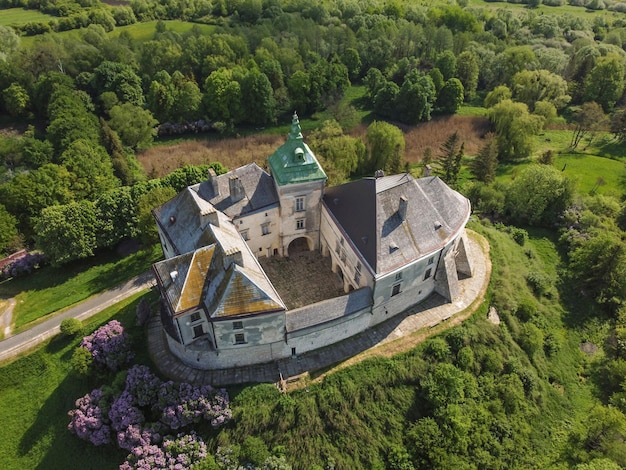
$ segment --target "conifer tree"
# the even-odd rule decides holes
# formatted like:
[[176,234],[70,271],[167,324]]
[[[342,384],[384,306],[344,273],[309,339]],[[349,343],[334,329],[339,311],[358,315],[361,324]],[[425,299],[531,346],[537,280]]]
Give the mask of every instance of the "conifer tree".
[[489,184],[495,180],[496,171],[498,163],[498,152],[496,140],[492,133],[487,136],[487,141],[484,146],[480,149],[479,154],[470,162],[470,170],[473,176],[479,181]]

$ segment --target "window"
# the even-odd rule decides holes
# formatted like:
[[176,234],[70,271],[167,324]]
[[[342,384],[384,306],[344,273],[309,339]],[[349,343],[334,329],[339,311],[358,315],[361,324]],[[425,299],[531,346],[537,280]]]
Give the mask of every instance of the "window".
[[296,200],[295,208],[296,212],[301,212],[305,210],[305,198],[303,197],[297,197]]
[[402,279],[402,272],[398,272],[397,274],[396,272],[395,279],[397,281],[401,281]]
[[430,257],[428,260],[428,265],[430,265],[434,263],[434,257]]
[[203,335],[204,333],[202,324],[195,326],[193,328],[194,339],[199,337]]
[[424,277],[424,281],[425,280],[431,277],[432,268],[428,268],[425,273]]
[[361,282],[360,281],[361,274],[358,270],[356,273],[355,271],[354,280],[357,285]]
[[243,329],[243,322],[241,321],[237,321],[233,322],[233,329]]
[[339,241],[336,241],[336,246],[335,250],[338,255],[341,251],[341,246]]
[[342,249],[341,252],[341,261],[344,263],[346,263],[347,254],[345,249]]
[[304,229],[305,223],[305,219],[298,219],[296,222],[296,229]]
[[394,296],[399,294],[400,292],[400,284],[395,284],[392,289],[392,293],[391,296]]
[[249,232],[246,228],[246,230],[240,232],[241,236],[242,236],[243,240],[248,241],[249,239]]
[[269,223],[265,223],[261,225],[262,235],[265,235],[270,234],[270,230]]
[[362,268],[362,266],[360,262],[361,261],[358,261],[356,267],[356,271],[360,272]]
[[191,316],[190,320],[192,321],[190,322],[195,322],[200,320],[201,318],[200,313],[198,312],[194,312]]
[[235,334],[235,344],[245,344],[245,337],[244,333],[239,333]]

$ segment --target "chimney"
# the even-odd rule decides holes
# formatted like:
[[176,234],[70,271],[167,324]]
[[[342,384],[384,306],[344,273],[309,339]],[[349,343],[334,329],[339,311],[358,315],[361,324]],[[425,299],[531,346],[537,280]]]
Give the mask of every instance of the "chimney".
[[224,251],[224,270],[227,270],[231,265],[235,264],[243,267],[243,257],[241,249],[237,247],[233,247]]
[[424,177],[428,177],[430,176],[432,171],[432,167],[428,164],[424,166]]
[[406,216],[408,204],[408,200],[405,196],[401,196],[400,199],[399,204],[398,213],[403,222],[404,221],[406,220]]
[[212,207],[205,209],[200,212],[201,220],[201,227],[204,229],[208,223],[218,227],[220,226],[218,214],[216,208]]
[[379,169],[375,171],[374,176],[377,179],[383,177],[384,177],[384,171],[381,169]]
[[230,197],[232,202],[236,202],[244,198],[245,195],[242,183],[236,175],[234,175],[229,178],[229,183]]
[[208,171],[208,181],[212,190],[213,196],[219,196],[219,187],[217,179],[217,176],[213,168],[209,168]]

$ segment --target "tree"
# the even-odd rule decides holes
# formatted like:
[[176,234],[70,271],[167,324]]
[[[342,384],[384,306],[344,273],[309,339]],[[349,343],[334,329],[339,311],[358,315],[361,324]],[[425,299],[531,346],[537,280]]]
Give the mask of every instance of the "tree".
[[94,204],[89,201],[80,201],[61,206],[51,206],[43,209],[35,225],[36,241],[38,248],[44,252],[53,265],[61,265],[73,260],[93,256],[96,248],[96,214]]
[[464,89],[462,83],[456,78],[452,78],[446,81],[437,98],[437,105],[443,113],[454,114],[464,101]]
[[442,177],[445,182],[451,186],[455,186],[458,180],[458,176],[461,168],[461,163],[464,152],[464,143],[461,143],[457,132],[453,132],[441,146],[440,149],[441,154],[439,160],[442,171]]
[[491,91],[487,94],[484,100],[484,106],[487,108],[491,108],[499,103],[504,100],[509,100],[513,97],[511,91],[507,86],[501,85],[496,87]]
[[[400,89],[397,84],[391,81],[387,81],[379,89],[374,99],[374,111],[378,114],[385,117],[392,118],[397,114],[403,112],[397,108],[396,103],[399,102],[398,97],[400,93]],[[418,86],[414,86],[409,82],[403,85],[404,91],[404,98],[408,100],[409,96],[420,102],[420,90]],[[417,108],[407,105],[412,116],[402,116],[408,122],[419,121],[414,119],[413,115]]]
[[4,205],[0,204],[0,256],[3,256],[15,251],[19,244],[19,233],[17,229],[17,218],[15,217],[7,211]]
[[368,127],[366,136],[370,163],[369,168],[371,172],[381,169],[392,174],[400,171],[402,158],[404,153],[405,144],[404,137],[400,129],[388,123],[379,121],[375,121]]
[[398,117],[404,122],[409,123],[414,123],[430,120],[436,97],[435,87],[430,76],[416,70],[414,70],[407,75],[395,101],[391,103],[394,107]]
[[[541,225],[550,226],[556,222],[557,218],[569,205],[572,199],[573,190],[571,182],[558,170],[551,166],[533,164],[521,171],[505,190],[505,210],[514,223],[535,226]],[[532,187],[532,191],[527,190]]]
[[4,61],[20,48],[20,36],[16,33],[14,29],[8,26],[0,25],[0,61]]
[[10,115],[16,117],[26,115],[30,108],[30,98],[26,89],[17,83],[13,83],[2,92],[2,96],[5,108]]
[[66,204],[74,198],[70,189],[72,180],[71,175],[67,169],[61,166],[53,164],[47,164],[36,170],[16,175],[10,182],[0,187],[0,197],[9,212],[18,219],[20,232],[28,238],[33,236],[32,227],[34,218],[38,216],[44,208],[55,204]]
[[144,97],[141,85],[141,80],[130,65],[117,62],[105,61],[94,69],[90,84],[97,97],[108,91],[114,92],[122,103],[130,103],[137,106],[142,106],[144,103]]
[[103,147],[88,140],[79,139],[73,142],[63,153],[60,158],[62,165],[70,171],[72,182],[71,189],[75,199],[78,200],[84,199],[95,200],[100,194],[111,189],[119,184],[113,173],[113,167],[110,158]]
[[157,120],[153,117],[150,111],[129,103],[122,103],[124,104],[114,106],[109,112],[110,118],[108,124],[119,136],[123,144],[134,149],[143,149],[148,147],[152,144],[156,131]]
[[451,50],[446,50],[438,55],[435,66],[439,69],[443,76],[444,82],[456,76],[457,74],[457,60],[454,54]]
[[609,112],[622,95],[624,88],[624,60],[616,54],[610,54],[598,59],[595,65],[585,80],[585,101],[594,101],[601,105],[605,112]]
[[241,82],[241,94],[244,120],[253,124],[266,125],[264,124],[273,123],[276,119],[276,102],[271,84],[267,76],[255,66],[248,71]]
[[514,75],[512,79],[512,88],[513,96],[515,100],[526,104],[532,112],[537,101],[545,101],[551,103],[558,109],[562,108],[572,99],[568,94],[568,83],[560,76],[546,70],[524,70]]
[[478,83],[479,73],[479,60],[477,54],[471,51],[464,51],[457,57],[457,73],[459,79],[463,85],[465,93],[465,100],[469,101],[473,99],[475,95]]
[[626,245],[617,232],[609,230],[599,229],[592,232],[584,242],[578,243],[576,247],[570,251],[570,259],[569,268],[580,287],[598,302],[613,311],[623,303],[626,296],[626,290],[623,280],[626,275]]
[[488,110],[488,115],[493,124],[495,125],[496,131],[499,154],[503,159],[514,159],[523,158],[529,156],[532,150],[533,142],[533,136],[540,132],[543,126],[543,117],[529,114],[527,106],[522,103],[517,103],[507,99],[500,102]]
[[318,157],[322,159],[325,171],[329,177],[329,185],[344,183],[347,180],[348,176],[357,171],[364,171],[363,167],[365,163],[366,150],[363,142],[359,139],[344,134],[340,125],[336,121],[332,120],[323,122],[322,128],[314,131],[308,136],[308,141],[311,148]]
[[137,202],[137,207],[138,227],[142,242],[148,246],[155,244],[159,241],[158,233],[152,212],[152,210],[168,201],[176,195],[176,191],[170,187],[155,187],[140,197]]
[[495,179],[498,162],[498,154],[497,143],[494,134],[490,134],[486,136],[486,142],[481,148],[477,156],[472,159],[469,165],[471,171],[473,175],[477,180],[488,184],[494,181]]
[[210,119],[224,122],[231,126],[240,122],[243,118],[242,100],[241,87],[239,82],[235,81],[231,70],[224,68],[220,68],[209,75],[206,80],[204,86],[205,93],[203,98],[206,111]]
[[362,65],[361,59],[358,50],[354,48],[347,48],[343,53],[341,59],[343,63],[347,68],[350,80],[357,80],[360,76]]
[[309,95],[311,84],[309,74],[303,71],[299,70],[293,73],[289,78],[287,82],[287,87],[290,100],[293,108],[302,114],[309,110],[309,101],[310,103]]
[[130,187],[124,186],[102,193],[95,202],[95,206],[98,228],[96,234],[98,247],[110,247],[122,240],[136,237],[138,234],[138,226],[137,208]]
[[581,141],[588,135],[590,135],[589,145],[590,145],[595,133],[603,128],[607,123],[608,119],[600,105],[594,102],[586,102],[574,114],[574,119],[576,126],[573,131],[570,146],[572,149],[576,149]]

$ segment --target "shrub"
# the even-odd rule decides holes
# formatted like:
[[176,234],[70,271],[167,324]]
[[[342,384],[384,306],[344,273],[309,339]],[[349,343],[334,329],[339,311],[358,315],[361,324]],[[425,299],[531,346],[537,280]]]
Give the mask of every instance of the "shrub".
[[169,437],[163,440],[162,448],[156,445],[150,445],[134,448],[132,452],[127,456],[127,460],[120,466],[120,470],[149,469],[166,469],[189,468],[192,463],[203,460],[207,455],[206,443],[193,432],[189,434],[180,434],[175,438]]
[[113,371],[117,371],[121,367],[129,362],[133,355],[130,346],[130,341],[120,322],[116,320],[112,320],[95,331],[94,333],[83,338],[80,345],[91,353],[94,363],[107,368]]
[[88,441],[97,446],[110,443],[110,429],[108,423],[103,389],[99,388],[94,390],[90,393],[75,401],[76,408],[68,413],[71,419],[68,425],[68,429],[82,439]]
[[527,274],[526,280],[528,284],[536,295],[540,296],[546,294],[550,288],[550,279],[544,274],[536,271],[532,271]]
[[514,227],[510,227],[509,231],[513,239],[518,245],[523,246],[525,246],[524,245],[528,239],[528,232],[525,230],[520,228]]
[[91,367],[93,362],[93,358],[90,352],[85,349],[81,347],[77,347],[72,355],[70,363],[73,370],[79,374],[84,375],[88,373]]
[[544,338],[543,333],[537,326],[532,323],[527,323],[522,326],[522,330],[520,338],[520,344],[522,348],[526,351],[529,356],[533,355],[543,347]]
[[65,336],[71,337],[75,335],[82,330],[83,324],[79,319],[75,318],[67,318],[61,321],[60,328],[61,333]]
[[450,347],[448,343],[442,338],[433,338],[427,341],[425,350],[426,354],[437,361],[445,361],[449,358],[450,354]]

